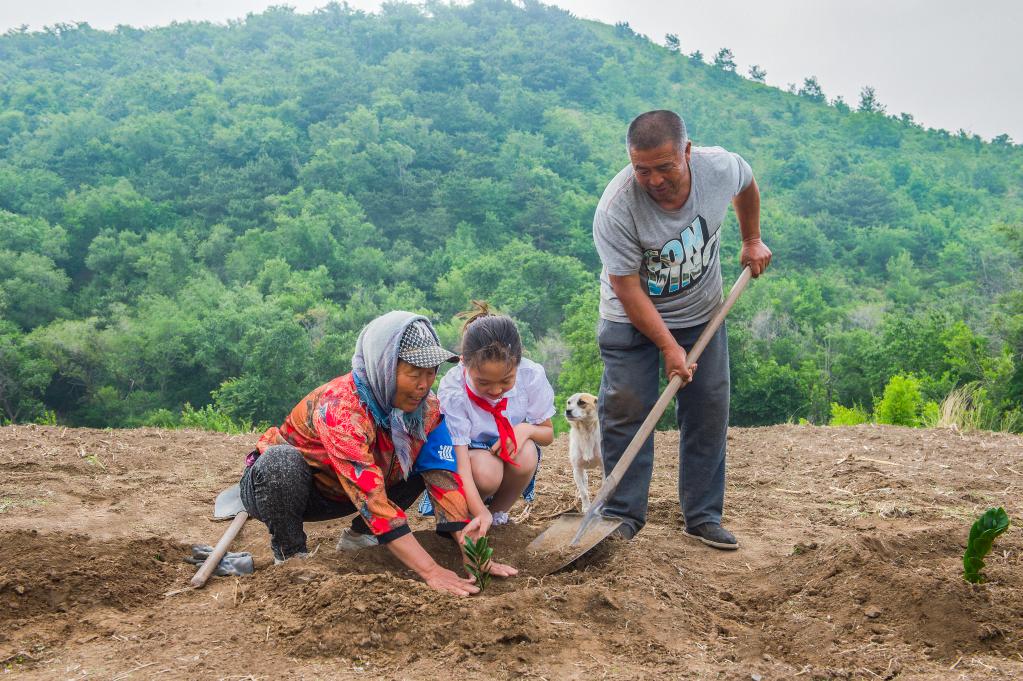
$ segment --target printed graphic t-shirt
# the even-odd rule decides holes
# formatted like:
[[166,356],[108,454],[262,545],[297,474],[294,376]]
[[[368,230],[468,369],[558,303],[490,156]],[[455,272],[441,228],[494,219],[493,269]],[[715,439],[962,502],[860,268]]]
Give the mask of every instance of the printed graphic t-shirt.
[[601,275],[600,316],[606,320],[626,323],[630,321],[611,286],[609,275],[624,276],[639,273],[642,285],[669,328],[687,328],[708,322],[721,298],[722,290],[719,254],[720,228],[732,198],[750,185],[753,175],[750,166],[741,156],[718,147],[692,147],[690,159],[692,189],[686,202],[678,211],[666,211],[655,202],[635,179],[631,164],[618,173],[605,189],[594,215],[593,233],[596,248],[603,264]]

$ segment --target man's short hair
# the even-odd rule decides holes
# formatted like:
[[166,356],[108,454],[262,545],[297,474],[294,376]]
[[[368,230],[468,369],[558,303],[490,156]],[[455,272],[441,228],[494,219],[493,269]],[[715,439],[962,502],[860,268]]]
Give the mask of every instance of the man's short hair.
[[685,123],[678,114],[669,110],[654,110],[639,115],[630,124],[627,135],[627,145],[629,149],[646,150],[655,148],[672,141],[678,149],[684,148],[688,140]]

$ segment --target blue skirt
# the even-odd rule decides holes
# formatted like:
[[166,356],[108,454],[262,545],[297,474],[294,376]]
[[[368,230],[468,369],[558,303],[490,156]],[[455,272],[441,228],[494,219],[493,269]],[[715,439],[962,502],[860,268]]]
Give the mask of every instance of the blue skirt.
[[[446,424],[442,421],[429,435],[420,452],[412,469],[412,473],[420,473],[425,470],[444,470],[457,472],[457,464],[454,453],[454,448]],[[539,461],[542,454],[541,448],[537,445],[538,462],[537,469],[523,493],[523,498],[529,503],[534,502],[536,476],[540,469]],[[424,494],[418,507],[419,513],[424,516],[433,516],[433,508],[428,494]],[[489,450],[498,439],[494,438],[490,443],[483,441],[471,441],[468,447],[472,450]],[[489,498],[483,501],[489,503]]]

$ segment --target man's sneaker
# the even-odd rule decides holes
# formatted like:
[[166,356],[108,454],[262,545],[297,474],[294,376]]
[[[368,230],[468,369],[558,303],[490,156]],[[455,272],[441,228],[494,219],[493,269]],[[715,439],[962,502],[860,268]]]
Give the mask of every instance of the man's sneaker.
[[601,519],[609,521],[622,523],[614,530],[610,536],[619,538],[625,541],[629,541],[634,538],[638,531],[631,525],[623,519],[615,516],[604,515]]
[[734,550],[738,548],[738,543],[734,536],[717,523],[706,523],[690,528],[685,528],[683,534],[688,537],[698,540],[712,547],[724,550]]
[[346,528],[340,537],[336,547],[338,551],[349,552],[354,552],[369,547],[378,545],[378,541],[376,537],[370,534],[362,534],[353,532],[350,528]]

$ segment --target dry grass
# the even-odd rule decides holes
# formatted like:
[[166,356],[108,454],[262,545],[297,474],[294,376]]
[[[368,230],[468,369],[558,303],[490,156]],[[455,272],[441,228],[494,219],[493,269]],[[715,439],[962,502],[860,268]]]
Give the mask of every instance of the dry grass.
[[939,415],[935,427],[951,429],[958,432],[970,432],[980,430],[1007,432],[1018,432],[1023,429],[1023,414],[1017,411],[1001,413],[991,407],[988,401],[986,390],[981,384],[976,382],[961,386],[952,390],[941,403]]

